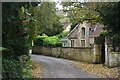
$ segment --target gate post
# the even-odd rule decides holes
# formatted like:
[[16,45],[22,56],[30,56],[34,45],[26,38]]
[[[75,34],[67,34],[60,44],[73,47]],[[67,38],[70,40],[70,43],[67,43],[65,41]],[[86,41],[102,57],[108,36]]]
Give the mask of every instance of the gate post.
[[105,36],[105,65],[108,66],[109,64],[109,58],[108,51],[107,38]]
[[94,58],[93,63],[96,63],[96,45],[94,43],[93,48],[93,53],[94,55],[93,60]]
[[100,55],[101,57],[100,45],[96,44],[94,44],[93,48],[93,52],[94,56],[93,59],[94,57],[93,63],[100,63],[101,62]]

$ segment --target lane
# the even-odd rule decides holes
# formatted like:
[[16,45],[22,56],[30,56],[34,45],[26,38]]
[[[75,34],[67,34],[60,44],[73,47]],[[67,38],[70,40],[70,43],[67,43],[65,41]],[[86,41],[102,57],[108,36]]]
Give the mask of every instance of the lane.
[[42,64],[43,68],[43,71],[42,78],[99,78],[97,76],[89,74],[88,73],[76,68],[72,65],[72,61],[58,58],[51,57],[39,55],[33,55],[32,53],[31,58],[32,60],[37,61],[41,64]]

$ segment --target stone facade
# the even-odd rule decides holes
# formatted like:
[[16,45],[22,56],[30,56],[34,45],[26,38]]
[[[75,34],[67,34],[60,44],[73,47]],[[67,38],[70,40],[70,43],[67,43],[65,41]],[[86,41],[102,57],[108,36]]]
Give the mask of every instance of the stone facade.
[[120,52],[110,52],[108,58],[109,56],[109,65],[107,66],[111,67],[120,66]]
[[97,44],[94,48],[86,47],[87,48],[75,47],[77,48],[66,47],[62,48],[64,47],[46,47],[34,46],[32,49],[33,52],[31,53],[41,55],[52,56],[57,57],[60,58],[58,57],[63,58],[73,60],[81,61],[91,63],[99,63],[100,62],[99,59],[100,61],[99,57],[100,53],[97,51],[100,51],[96,49],[98,49],[97,46],[98,48]]
[[[90,46],[94,45],[95,38],[101,35],[99,34],[104,31],[103,28],[104,26],[98,23],[94,24],[93,24],[89,22],[85,22],[87,21],[84,22],[77,25],[76,26],[67,36],[67,41],[66,39],[67,46],[68,47],[92,47]],[[65,46],[64,46],[65,44],[66,43],[62,43],[64,44],[63,46],[64,47],[67,47]],[[68,44],[69,42],[69,46]]]

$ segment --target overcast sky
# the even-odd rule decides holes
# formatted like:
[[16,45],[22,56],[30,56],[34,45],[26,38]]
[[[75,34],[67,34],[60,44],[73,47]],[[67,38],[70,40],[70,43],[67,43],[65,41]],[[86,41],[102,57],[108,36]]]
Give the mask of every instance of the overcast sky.
[[62,5],[60,5],[61,1],[62,0],[53,0],[57,3],[56,7],[60,10],[63,9]]

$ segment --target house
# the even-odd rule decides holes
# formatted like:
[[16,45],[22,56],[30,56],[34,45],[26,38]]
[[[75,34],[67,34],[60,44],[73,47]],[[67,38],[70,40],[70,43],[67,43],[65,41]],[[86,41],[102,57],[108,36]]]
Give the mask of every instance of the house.
[[64,40],[63,38],[63,47],[90,47],[94,44],[95,38],[100,36],[101,32],[105,31],[103,29],[104,26],[98,23],[95,24],[94,22],[94,24],[89,22],[84,22],[82,23],[81,23],[77,25],[76,26],[67,36]]
[[63,32],[69,32],[71,27],[72,23],[68,23],[64,24],[63,28],[64,28]]
[[[64,23],[63,29],[64,28],[63,32],[67,32],[68,34],[70,31],[70,30],[72,23]],[[65,47],[69,47],[69,42],[68,37],[66,37],[59,40],[63,43],[62,46]]]

